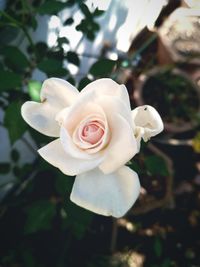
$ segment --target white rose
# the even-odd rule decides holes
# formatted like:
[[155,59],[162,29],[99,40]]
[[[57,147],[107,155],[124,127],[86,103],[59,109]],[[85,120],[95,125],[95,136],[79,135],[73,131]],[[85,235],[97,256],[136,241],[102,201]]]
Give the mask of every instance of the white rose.
[[[70,199],[78,205],[99,214],[108,216],[121,217],[129,210],[136,200],[140,191],[140,186],[138,175],[132,170],[125,165],[138,151],[141,138],[148,139],[163,129],[163,125],[153,122],[159,119],[162,122],[158,113],[144,107],[140,110],[135,111],[131,111],[128,93],[124,85],[119,85],[111,79],[100,79],[93,82],[88,85],[79,93],[77,89],[66,81],[55,78],[50,78],[44,82],[41,91],[41,103],[29,101],[24,104],[21,111],[24,119],[28,124],[43,134],[59,138],[38,150],[39,154],[48,162],[61,170],[64,174],[71,175],[76,175]],[[150,115],[145,116],[147,110]],[[144,122],[140,121],[140,116]]]

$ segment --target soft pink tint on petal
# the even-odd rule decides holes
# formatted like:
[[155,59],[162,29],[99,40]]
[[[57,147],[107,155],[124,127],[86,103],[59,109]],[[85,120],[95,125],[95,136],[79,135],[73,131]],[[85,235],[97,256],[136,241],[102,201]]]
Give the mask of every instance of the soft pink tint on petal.
[[80,149],[73,141],[72,137],[71,136],[65,128],[61,126],[60,135],[60,141],[65,152],[71,156],[71,157],[79,159],[86,159],[84,160],[92,159],[100,156],[98,155],[91,155],[85,152],[85,150]]
[[124,166],[114,172],[110,174],[106,174],[102,173],[99,169],[95,169],[85,173],[78,175],[75,180],[70,198],[74,203],[84,208],[101,215],[117,217],[121,217],[125,215],[135,202],[138,197],[140,190],[140,184],[137,173],[136,173],[129,168]]
[[84,127],[81,134],[81,139],[85,140],[84,141],[89,143],[93,145],[100,141],[102,138],[104,134],[104,130],[99,124],[97,121],[93,121],[84,126]]
[[70,155],[65,152],[60,142],[60,139],[58,139],[54,141],[45,146],[38,150],[38,153],[48,162],[52,165],[60,169],[64,174],[69,175],[75,175],[86,172],[87,171],[93,169],[99,165],[101,163],[103,159],[101,158],[83,159],[79,159],[71,157]]

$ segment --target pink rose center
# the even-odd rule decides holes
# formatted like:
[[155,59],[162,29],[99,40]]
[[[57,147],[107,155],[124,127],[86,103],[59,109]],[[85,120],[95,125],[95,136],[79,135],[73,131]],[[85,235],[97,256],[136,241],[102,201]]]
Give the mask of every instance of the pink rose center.
[[101,125],[97,122],[94,122],[94,121],[85,125],[82,130],[81,137],[83,140],[93,145],[100,141],[102,137],[104,134],[104,130]]

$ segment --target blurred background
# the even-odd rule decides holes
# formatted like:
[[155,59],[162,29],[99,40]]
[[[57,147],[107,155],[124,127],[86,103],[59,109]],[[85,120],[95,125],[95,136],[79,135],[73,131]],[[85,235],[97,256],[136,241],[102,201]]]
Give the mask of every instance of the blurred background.
[[[133,267],[200,267],[200,157],[200,0],[195,0],[95,0],[0,0],[0,267]],[[115,219],[94,214],[78,207],[68,200],[75,177],[68,177],[44,161],[37,153],[37,149],[50,142],[51,138],[42,135],[31,128],[23,121],[20,112],[21,105],[27,100],[40,101],[40,91],[42,83],[47,77],[59,77],[67,80],[80,90],[90,82],[101,77],[109,77],[120,83],[124,83],[128,90],[132,108],[145,104],[150,104],[158,110],[164,122],[165,131],[147,143],[142,144],[141,152],[128,163],[131,168],[139,173],[142,188],[140,196],[133,208],[123,218]]]

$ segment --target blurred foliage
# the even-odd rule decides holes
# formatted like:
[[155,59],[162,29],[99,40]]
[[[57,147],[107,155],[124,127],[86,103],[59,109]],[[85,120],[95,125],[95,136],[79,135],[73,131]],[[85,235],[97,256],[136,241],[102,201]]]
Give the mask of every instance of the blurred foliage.
[[165,121],[174,122],[174,123],[191,121],[193,120],[197,120],[196,116],[199,110],[199,95],[198,90],[196,86],[184,72],[178,71],[171,66],[166,68],[159,68],[152,73],[150,75],[145,82],[143,88],[143,96],[146,103],[151,105],[155,107],[160,113],[162,117]]
[[200,153],[200,132],[197,132],[192,141],[192,146],[195,152]]

